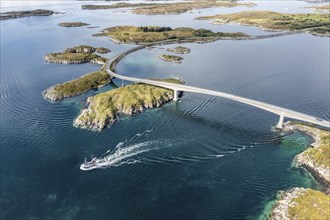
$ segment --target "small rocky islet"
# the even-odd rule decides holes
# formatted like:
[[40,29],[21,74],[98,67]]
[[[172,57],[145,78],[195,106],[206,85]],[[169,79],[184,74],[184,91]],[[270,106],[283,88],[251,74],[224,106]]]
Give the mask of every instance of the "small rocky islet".
[[[133,84],[101,93],[87,99],[86,107],[81,112],[79,116],[73,121],[73,126],[96,131],[101,131],[105,127],[111,125],[117,119],[119,114],[132,115],[143,111],[143,109],[159,107],[167,102],[171,101],[174,97],[173,91],[168,89],[162,88],[155,86],[143,84]],[[184,83],[180,80],[176,79],[162,79],[160,80],[175,83]]]
[[88,23],[80,22],[61,22],[63,23],[59,23],[58,25],[64,27],[79,27],[86,26],[90,25]]
[[38,10],[33,10],[17,11],[13,11],[0,13],[0,20],[5,20],[19,18],[34,16],[49,16],[54,14],[54,11],[50,10],[40,9],[36,9]]
[[183,59],[182,57],[173,55],[162,54],[162,55],[157,56],[162,60],[166,62],[179,63],[181,63]]
[[62,99],[71,97],[79,95],[84,93],[93,89],[102,87],[110,83],[111,82],[111,78],[109,74],[105,71],[103,70],[99,70],[101,71],[92,72],[85,75],[77,79],[72,80],[61,84],[59,84],[52,86],[44,91],[43,94],[44,98],[53,101],[57,101]]
[[190,53],[190,49],[186,47],[180,46],[176,46],[178,47],[170,48],[166,49],[166,51],[172,52],[176,54],[188,54]]
[[90,46],[84,45],[83,45],[71,48],[66,48],[63,52],[51,53],[45,55],[44,60],[47,62],[53,63],[70,64],[77,64],[91,62],[89,63],[104,65],[107,60],[107,59],[96,54],[93,53],[99,51],[106,53],[104,52],[106,51],[110,51],[109,49],[105,48],[95,48]]

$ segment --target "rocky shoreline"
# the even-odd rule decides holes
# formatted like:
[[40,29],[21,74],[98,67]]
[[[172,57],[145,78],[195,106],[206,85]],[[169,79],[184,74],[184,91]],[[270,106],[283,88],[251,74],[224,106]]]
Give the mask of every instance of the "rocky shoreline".
[[110,50],[106,48],[101,47],[97,48],[90,46],[84,45],[80,45],[82,46],[78,46],[70,48],[66,48],[63,52],[52,53],[46,54],[43,59],[47,62],[53,63],[70,64],[77,64],[90,62],[90,63],[102,65],[106,63],[107,59],[96,54],[94,54],[95,52],[102,53],[102,54],[110,52]]
[[56,101],[71,97],[77,96],[87,92],[91,90],[91,89],[100,88],[110,83],[111,81],[110,75],[108,74],[104,71],[95,71],[97,72],[92,72],[78,78],[61,84],[57,84],[43,91],[43,97],[48,100],[52,101]]
[[306,219],[327,219],[326,216],[330,216],[330,209],[324,208],[325,207],[330,207],[330,171],[329,160],[330,144],[329,146],[330,135],[330,131],[323,130],[308,124],[292,122],[286,122],[283,127],[283,131],[290,133],[296,131],[304,133],[312,137],[314,141],[311,145],[311,147],[296,156],[294,160],[298,166],[305,168],[324,188],[324,193],[320,191],[303,188],[295,188],[285,191],[279,191],[276,203],[271,212],[269,219],[273,220]]
[[280,191],[277,196],[278,199],[269,217],[270,220],[277,220],[308,219],[327,220],[327,216],[329,216],[330,212],[328,207],[330,207],[330,196],[316,190],[297,187],[286,191]]
[[[174,99],[174,94],[172,90],[170,90],[154,86],[143,84],[132,84],[126,86],[108,91],[89,98],[87,100],[85,108],[81,111],[80,115],[73,121],[73,126],[81,128],[96,131],[100,131],[104,128],[113,124],[120,114],[131,115],[142,112],[144,109],[157,108]],[[178,79],[176,83],[182,83]]]
[[162,60],[166,62],[178,63],[178,64],[182,63],[183,58],[178,56],[171,55],[167,55],[164,54],[157,56]]
[[[311,144],[311,148],[308,149],[296,156],[295,159],[298,165],[303,167],[311,173],[315,179],[317,179],[325,188],[327,192],[330,192],[330,168],[325,164],[320,164],[313,156],[310,151],[313,150],[315,155],[319,149],[321,151],[324,144],[322,140],[326,134],[327,135],[330,136],[330,132],[326,131],[306,125],[304,125],[297,123],[289,123],[284,124],[283,130],[287,132],[291,132],[296,131],[302,132],[312,137],[315,141]],[[330,147],[330,146],[324,146],[326,147]]]

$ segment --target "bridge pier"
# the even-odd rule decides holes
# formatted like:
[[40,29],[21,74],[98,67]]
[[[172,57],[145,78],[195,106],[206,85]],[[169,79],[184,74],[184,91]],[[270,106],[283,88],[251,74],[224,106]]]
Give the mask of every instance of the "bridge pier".
[[123,79],[122,81],[122,87],[126,86],[125,85],[125,83]]
[[179,97],[178,99],[179,91],[175,90],[173,90],[174,94],[174,98],[173,99],[174,101],[178,101]]
[[277,124],[276,128],[281,129],[283,128],[284,115],[282,114],[281,113],[279,120],[278,124]]

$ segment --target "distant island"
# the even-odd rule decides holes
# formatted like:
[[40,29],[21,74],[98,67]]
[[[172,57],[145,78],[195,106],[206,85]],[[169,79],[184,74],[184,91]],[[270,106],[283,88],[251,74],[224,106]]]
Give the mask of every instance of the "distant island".
[[107,60],[107,59],[96,54],[93,52],[100,51],[103,53],[109,49],[103,48],[95,48],[90,46],[84,45],[83,45],[75,47],[71,48],[66,48],[63,52],[53,53],[46,54],[44,58],[46,62],[54,63],[71,64],[77,64],[89,62],[95,64],[100,64],[104,65]]
[[176,54],[188,54],[190,53],[190,49],[186,47],[180,46],[178,46],[174,48],[170,48],[166,49],[167,51],[172,52]]
[[86,26],[90,25],[88,23],[78,22],[62,22],[64,23],[60,23],[57,25],[64,27],[77,27]]
[[320,12],[326,13],[330,13],[330,4],[325,4],[327,5],[315,6],[311,6],[306,8],[310,8]]
[[289,14],[281,13],[270,11],[245,11],[231,14],[222,14],[210,16],[202,16],[195,19],[208,19],[213,20],[214,25],[215,24],[236,23],[246,25],[255,26],[264,29],[274,31],[282,31],[286,30],[293,31],[302,31],[320,35],[330,35],[330,14]]
[[177,56],[173,55],[169,55],[164,54],[157,56],[162,60],[166,62],[181,63],[183,59],[184,58]]
[[[77,127],[98,131],[102,130],[105,126],[113,124],[118,115],[121,114],[131,115],[144,111],[142,109],[159,107],[174,98],[174,94],[172,90],[144,84],[132,84],[126,86],[101,93],[87,99],[86,108],[83,109],[78,117],[73,122],[74,126]],[[182,81],[177,79],[162,79],[160,80],[175,83],[182,83]]]
[[103,87],[111,82],[111,78],[109,74],[106,72],[102,70],[94,72],[90,73],[89,73],[77,79],[71,80],[71,81],[60,84],[55,85],[47,89],[43,92],[44,98],[45,98],[52,101],[57,101],[62,99],[79,95],[91,90],[92,89]]
[[295,161],[297,165],[303,167],[313,175],[313,177],[323,185],[325,193],[316,190],[301,188],[294,188],[287,191],[280,191],[276,202],[270,214],[270,220],[295,219],[324,219],[324,216],[330,216],[330,170],[330,162],[329,158],[330,152],[330,132],[305,123],[287,122],[284,126],[283,130],[289,132],[298,131],[309,135],[314,139],[314,143],[306,150],[295,157]]
[[256,5],[252,3],[241,3],[229,1],[193,1],[191,2],[185,2],[163,3],[120,3],[109,5],[82,5],[82,9],[89,10],[107,9],[128,8],[133,8],[132,12],[136,14],[152,15],[167,14],[179,14],[187,12],[196,9],[200,9],[218,7],[252,7]]
[[137,26],[114,26],[116,27],[107,28],[103,30],[99,33],[93,36],[107,36],[111,38],[111,40],[117,43],[139,44],[143,44],[168,40],[185,40],[189,39],[189,42],[207,42],[222,39],[245,39],[249,36],[241,32],[232,33],[214,32],[210,30],[204,29],[196,29],[184,27],[178,28],[151,26],[135,27]]
[[15,11],[0,13],[0,20],[3,20],[12,19],[25,17],[36,16],[49,16],[54,14],[54,12],[50,10],[38,9],[37,10],[33,10],[19,11]]

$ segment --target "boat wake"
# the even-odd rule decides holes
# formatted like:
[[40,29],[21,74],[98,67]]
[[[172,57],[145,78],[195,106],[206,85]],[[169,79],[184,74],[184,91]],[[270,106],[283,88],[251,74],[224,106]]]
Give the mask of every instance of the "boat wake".
[[90,170],[101,168],[107,168],[111,166],[118,166],[124,164],[129,164],[139,162],[139,160],[137,160],[127,159],[139,154],[147,152],[151,150],[158,149],[156,148],[151,148],[149,147],[157,142],[155,141],[147,141],[149,142],[145,142],[123,147],[123,143],[119,143],[113,151],[108,151],[101,157],[95,157],[90,161],[85,161],[82,165],[81,163],[80,169],[85,171]]

